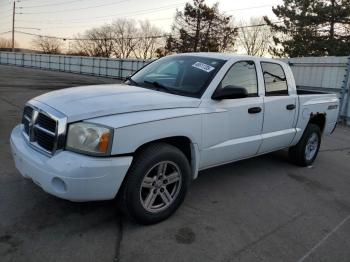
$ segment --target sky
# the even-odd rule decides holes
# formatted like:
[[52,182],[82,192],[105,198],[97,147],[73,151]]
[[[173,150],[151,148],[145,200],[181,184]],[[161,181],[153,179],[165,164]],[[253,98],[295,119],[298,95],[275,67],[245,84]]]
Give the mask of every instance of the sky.
[[[17,0],[16,5],[16,30],[35,34],[65,37],[72,37],[90,28],[109,23],[118,18],[132,18],[136,20],[148,20],[153,24],[160,28],[165,32],[169,32],[172,24],[176,9],[182,10],[187,0],[99,0],[49,0],[45,1],[39,0]],[[232,15],[236,23],[242,20],[248,20],[252,17],[260,17],[266,15],[274,19],[271,7],[281,3],[283,0],[205,0],[209,6],[219,1],[219,10],[227,15]],[[11,39],[11,33],[4,33],[11,30],[12,26],[12,0],[0,0],[0,37]],[[32,37],[17,33],[15,36],[16,43],[23,48],[30,48]]]

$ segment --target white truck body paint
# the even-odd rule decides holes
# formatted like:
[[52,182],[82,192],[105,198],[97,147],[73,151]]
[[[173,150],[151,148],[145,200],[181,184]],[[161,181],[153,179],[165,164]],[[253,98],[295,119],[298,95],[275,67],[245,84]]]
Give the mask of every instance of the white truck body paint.
[[120,84],[106,84],[108,85],[88,86],[70,88],[54,91],[34,98],[34,100],[44,103],[61,112],[68,117],[68,122],[73,122],[91,118],[124,113],[172,108],[186,108],[197,107],[200,103],[200,99],[191,98],[182,96],[176,96],[162,92],[157,92],[148,89],[132,86]]
[[[312,115],[323,114],[327,117],[323,133],[328,136],[334,128],[337,120],[338,109],[329,109],[329,106],[339,106],[339,102],[335,94],[316,94],[298,95],[292,73],[288,65],[282,62],[262,58],[210,53],[198,53],[189,55],[227,60],[211,81],[200,98],[192,98],[123,84],[91,86],[72,88],[51,92],[33,99],[60,112],[67,117],[67,123],[82,121],[103,125],[114,129],[114,135],[110,157],[92,157],[63,150],[49,157],[28,146],[21,134],[23,127],[19,126],[15,128],[11,136],[11,144],[16,165],[23,176],[31,178],[46,191],[59,197],[75,201],[110,199],[115,196],[130,167],[135,151],[142,146],[150,142],[171,137],[185,137],[190,141],[191,155],[191,166],[194,179],[200,170],[250,157],[295,145],[300,139]],[[258,96],[236,99],[212,100],[212,95],[227,72],[237,61],[254,61],[257,72]],[[288,95],[276,96],[265,96],[264,78],[260,62],[274,62],[282,66],[288,83]],[[59,192],[55,178],[61,179],[66,185],[64,192]],[[261,107],[261,112],[256,114],[248,114],[248,108]],[[295,110],[286,110],[287,104],[295,104]],[[85,186],[90,190],[85,190]]]

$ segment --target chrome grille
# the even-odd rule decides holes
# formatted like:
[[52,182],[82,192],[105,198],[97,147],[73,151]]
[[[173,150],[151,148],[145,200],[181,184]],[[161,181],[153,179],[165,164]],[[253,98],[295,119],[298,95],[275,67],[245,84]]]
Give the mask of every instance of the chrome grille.
[[35,127],[34,132],[35,142],[37,142],[37,144],[46,150],[50,152],[52,152],[54,148],[55,143],[55,139],[56,137],[49,134],[42,130]]
[[30,124],[31,122],[33,110],[34,109],[28,106],[27,105],[24,109],[22,119],[22,123],[24,126],[24,131],[28,136],[29,134]]
[[57,132],[56,131],[57,125],[57,121],[49,117],[42,113],[39,113],[36,123],[36,125],[38,125],[44,129],[49,131],[53,133]]
[[[52,155],[58,150],[63,149],[64,145],[65,132],[66,124],[66,117],[49,107],[45,108],[51,112],[44,111],[44,110],[33,105],[29,104],[24,108],[22,120],[23,128],[23,133],[25,137],[32,146],[48,154]],[[39,103],[40,107],[44,107],[46,106]],[[37,102],[32,102],[37,104]]]

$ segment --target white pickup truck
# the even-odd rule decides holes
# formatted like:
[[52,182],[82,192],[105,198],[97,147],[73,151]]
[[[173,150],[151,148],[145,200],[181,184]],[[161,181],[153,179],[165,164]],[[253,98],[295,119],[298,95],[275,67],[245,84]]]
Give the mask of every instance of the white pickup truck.
[[137,72],[123,84],[98,85],[72,88],[51,92],[32,99],[25,105],[22,122],[11,133],[11,145],[16,167],[23,176],[31,179],[45,191],[58,197],[74,201],[91,201],[117,198],[130,216],[140,223],[148,224],[158,222],[170,216],[179,206],[184,199],[191,180],[195,179],[200,170],[282,149],[288,148],[291,161],[302,166],[310,165],[316,158],[320,145],[322,135],[330,135],[335,128],[340,103],[335,95],[297,90],[291,69],[285,63],[270,59],[214,53],[190,53],[164,57],[151,63]]

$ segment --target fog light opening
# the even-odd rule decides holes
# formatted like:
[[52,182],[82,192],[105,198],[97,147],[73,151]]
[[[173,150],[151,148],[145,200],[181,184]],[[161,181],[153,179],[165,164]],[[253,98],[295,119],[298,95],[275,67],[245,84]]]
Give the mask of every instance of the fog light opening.
[[66,193],[67,191],[67,187],[64,181],[61,179],[57,177],[56,177],[52,179],[52,185],[54,189],[57,193]]

